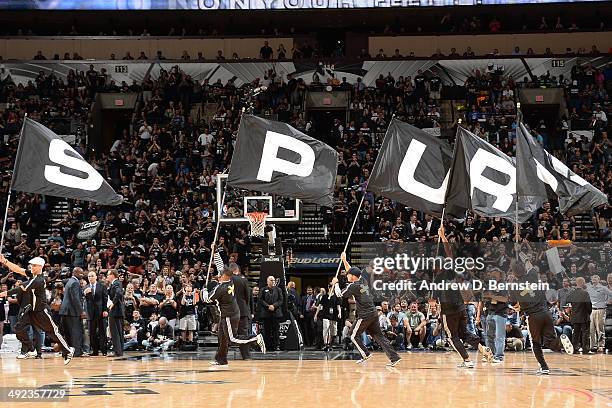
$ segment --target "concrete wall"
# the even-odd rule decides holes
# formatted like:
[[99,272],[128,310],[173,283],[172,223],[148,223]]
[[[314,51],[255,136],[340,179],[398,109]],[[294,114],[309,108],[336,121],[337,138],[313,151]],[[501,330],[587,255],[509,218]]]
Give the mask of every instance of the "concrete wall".
[[[117,59],[121,59],[128,50],[135,59],[143,51],[151,60],[155,55],[160,49],[167,59],[180,59],[183,50],[187,51],[193,60],[197,57],[197,52],[203,52],[206,59],[215,59],[218,50],[222,50],[224,55],[228,60],[235,51],[242,58],[258,58],[260,49],[266,38],[215,38],[207,39],[148,37],[138,38],[119,38],[99,37],[95,38],[77,37],[67,38],[59,37],[55,38],[45,37],[31,37],[27,38],[0,38],[0,55],[5,59],[32,59],[39,49],[50,60],[56,53],[62,58],[65,52],[69,52],[71,56],[74,51],[86,59],[109,59],[111,52],[115,54]],[[279,45],[283,44],[289,57],[293,44],[293,38],[271,38],[267,41],[274,51],[274,56]]]

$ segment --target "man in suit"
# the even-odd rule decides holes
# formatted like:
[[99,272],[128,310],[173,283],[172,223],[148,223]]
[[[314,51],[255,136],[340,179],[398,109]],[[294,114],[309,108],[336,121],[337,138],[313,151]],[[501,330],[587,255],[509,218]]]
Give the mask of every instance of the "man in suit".
[[108,316],[108,292],[105,285],[97,281],[97,275],[95,271],[88,272],[88,285],[84,290],[88,319],[90,345],[92,349],[92,355],[97,356],[101,350],[103,355],[107,355],[107,341],[105,320]]
[[572,342],[574,347],[574,353],[577,354],[581,346],[584,354],[588,353],[590,348],[590,318],[592,311],[592,304],[590,296],[586,289],[586,281],[582,276],[576,279],[576,288],[567,297],[567,302],[571,304],[571,311],[570,320],[573,330]]
[[81,316],[83,312],[83,306],[82,302],[83,296],[82,290],[80,285],[80,281],[83,271],[81,267],[75,267],[72,272],[72,276],[66,282],[64,290],[64,295],[59,312],[64,333],[65,333],[68,344],[75,348],[74,357],[83,357],[82,343],[83,331]]
[[[233,275],[231,280],[234,285],[234,293],[240,312],[240,317],[237,334],[240,336],[249,336],[249,320],[251,313],[250,305],[251,301],[251,293],[247,278],[243,275],[242,275],[240,267],[234,262],[230,262],[229,266],[228,266]],[[242,359],[246,360],[250,359],[250,344],[246,343],[239,343]]]
[[258,309],[260,314],[260,318],[264,325],[264,333],[266,348],[273,351],[278,350],[279,344],[279,322],[283,315],[281,307],[283,303],[283,298],[282,289],[276,286],[274,276],[267,276],[267,286],[262,289],[258,298]]
[[315,295],[312,287],[308,286],[306,290],[306,295],[303,295],[300,305],[301,307],[301,315],[300,317],[303,322],[303,327],[304,339],[306,346],[312,346],[314,339],[316,335],[314,321],[314,315],[316,311],[316,295]]
[[113,350],[115,356],[123,356],[124,342],[123,323],[125,315],[124,292],[121,284],[118,279],[119,275],[116,269],[112,269],[108,271],[107,277],[107,281],[109,284],[109,298],[112,303],[109,308],[109,325]]

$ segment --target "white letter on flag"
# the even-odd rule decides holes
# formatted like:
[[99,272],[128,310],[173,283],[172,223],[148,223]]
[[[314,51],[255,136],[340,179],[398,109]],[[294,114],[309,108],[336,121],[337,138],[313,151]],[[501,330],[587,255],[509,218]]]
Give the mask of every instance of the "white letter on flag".
[[[474,189],[476,188],[485,193],[495,196],[497,200],[491,205],[496,209],[502,211],[507,211],[513,202],[513,194],[516,193],[516,168],[509,162],[494,154],[479,148],[470,163],[471,195],[472,199],[474,195]],[[489,179],[483,176],[483,172],[487,167],[509,175],[509,181],[505,184],[500,184]]]
[[82,159],[72,156],[67,155],[65,151],[67,150],[73,153],[78,157],[79,155],[69,144],[60,139],[54,139],[50,141],[49,150],[49,159],[54,163],[86,173],[88,176],[84,178],[71,175],[61,172],[60,166],[55,166],[45,165],[44,176],[49,182],[66,187],[90,191],[98,190],[104,181],[103,177],[88,163]]
[[417,167],[427,146],[418,140],[412,139],[400,167],[398,177],[398,185],[405,191],[436,204],[444,204],[446,191],[450,172],[447,172],[446,176],[441,186],[437,189],[424,184],[416,180],[414,176]]
[[[272,131],[267,131],[261,159],[260,166],[257,176],[257,180],[270,182],[274,171],[280,172],[285,174],[303,177],[308,177],[313,171],[315,159],[315,153],[313,149],[305,143],[292,137]],[[294,163],[277,157],[279,148],[281,147],[299,154],[301,159],[299,163]]]

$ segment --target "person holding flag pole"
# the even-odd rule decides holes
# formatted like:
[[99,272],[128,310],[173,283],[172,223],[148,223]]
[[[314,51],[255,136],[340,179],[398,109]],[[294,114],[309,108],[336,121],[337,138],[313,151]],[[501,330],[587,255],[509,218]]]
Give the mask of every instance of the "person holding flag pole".
[[[32,358],[37,356],[26,329],[30,325],[45,332],[50,339],[58,344],[61,349],[65,365],[71,362],[74,355],[74,347],[69,346],[51,317],[46,299],[44,271],[45,261],[42,257],[32,258],[29,262],[30,274],[18,265],[8,260],[1,253],[4,246],[4,232],[12,190],[92,201],[107,205],[119,205],[123,200],[94,168],[88,163],[68,144],[48,128],[26,117],[24,117],[12,178],[10,183],[0,241],[0,263],[11,271],[32,278],[26,284],[0,293],[1,298],[23,291],[31,292],[30,303],[26,305],[16,328],[17,336],[28,351],[26,356]],[[66,155],[67,150],[72,155]]]

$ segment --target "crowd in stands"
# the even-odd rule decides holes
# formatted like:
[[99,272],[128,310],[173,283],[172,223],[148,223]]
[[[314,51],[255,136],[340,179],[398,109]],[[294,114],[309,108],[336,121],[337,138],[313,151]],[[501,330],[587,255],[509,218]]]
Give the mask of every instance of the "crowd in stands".
[[[374,28],[369,22],[368,33],[386,35],[430,33],[468,33],[477,34],[513,32],[557,32],[602,31],[609,28],[609,23],[598,10],[594,10],[594,17],[590,16],[582,21],[575,16],[571,18],[564,15],[524,15],[520,20],[512,16],[504,16],[488,14],[474,15],[462,15],[446,12],[441,15],[398,16],[393,23]],[[280,26],[272,21],[268,28],[254,29],[236,24],[222,25],[214,22],[203,28],[185,25],[166,27],[143,27],[137,28],[133,26],[121,28],[114,24],[105,24],[103,29],[98,29],[97,24],[85,25],[81,24],[65,25],[58,24],[52,28],[38,27],[37,29],[18,27],[13,27],[15,23],[5,26],[4,36],[95,36],[164,37],[215,37],[227,35],[254,35],[275,37],[301,35],[312,31],[309,27]],[[354,26],[349,31],[363,31],[363,26]]]
[[[63,281],[75,266],[102,276],[108,269],[118,270],[128,304],[126,334],[129,346],[166,350],[175,344],[156,340],[169,338],[154,327],[162,324],[181,332],[177,322],[188,315],[197,315],[200,329],[215,329],[214,309],[198,304],[198,291],[204,287],[214,233],[216,175],[226,169],[230,162],[242,110],[250,105],[254,114],[270,114],[300,130],[325,140],[340,152],[334,207],[325,213],[335,240],[344,234],[355,216],[360,217],[356,229],[375,242],[434,242],[438,239],[436,219],[382,197],[375,197],[364,188],[386,128],[392,116],[422,128],[439,128],[442,81],[438,72],[419,72],[413,77],[381,76],[371,88],[359,80],[354,83],[330,77],[330,84],[351,91],[349,121],[336,120],[329,134],[321,134],[317,122],[306,118],[301,104],[308,86],[322,86],[315,74],[312,85],[288,75],[285,79],[272,69],[250,84],[239,88],[232,82],[198,82],[177,67],[161,71],[159,77],[132,84],[116,84],[104,70],[97,72],[92,65],[87,72],[71,72],[66,79],[41,72],[33,83],[15,86],[6,78],[0,90],[0,98],[5,107],[0,117],[2,188],[6,198],[23,113],[53,128],[58,117],[86,123],[96,91],[139,92],[142,104],[130,129],[125,129],[108,152],[94,152],[82,143],[76,148],[127,201],[115,208],[69,199],[69,210],[62,221],[49,226],[49,213],[54,199],[17,193],[8,213],[3,254],[24,266],[30,256],[42,256],[48,263],[49,300],[56,319],[62,296]],[[523,81],[484,67],[476,68],[465,84],[464,126],[513,156],[517,93],[520,86],[563,86],[571,114],[550,128],[544,123],[529,123],[538,141],[569,164],[571,168],[610,196],[612,192],[612,145],[608,137],[612,75],[610,67],[600,71],[588,65],[574,70],[570,78],[529,78]],[[381,321],[398,348],[444,346],[436,308],[425,309],[422,297],[386,300],[380,305]],[[350,325],[350,303],[339,304],[340,316],[330,315],[325,303],[320,316],[314,317],[326,296],[317,296],[325,291],[311,288],[303,294],[294,292],[290,302],[304,329],[306,344],[324,347],[319,319],[337,319],[341,323],[337,333],[346,341]],[[449,239],[457,242],[494,244],[513,241],[514,227],[511,222],[468,214],[463,222],[447,221]],[[523,243],[575,238],[575,220],[559,213],[554,202],[548,203],[519,229]],[[250,238],[245,226],[221,225],[217,247],[225,264],[235,263],[248,275]],[[603,281],[610,266],[610,223],[612,211],[608,205],[593,212],[600,240],[607,241],[604,254],[606,261],[594,265],[566,259],[566,270],[577,270],[569,285],[576,286],[579,276],[601,275]],[[566,135],[562,131],[578,120],[590,121],[593,138],[574,140],[559,145],[552,141]],[[190,116],[191,107],[202,102],[217,104],[216,113],[207,121]],[[82,222],[101,221],[99,232],[87,240],[75,238]],[[18,284],[19,277],[3,272],[2,283],[9,287]],[[182,309],[184,295],[193,293],[195,308]],[[510,329],[520,326],[520,315],[509,310]],[[265,85],[267,90],[253,99],[249,90]],[[8,308],[7,321],[18,312],[13,302]],[[367,194],[363,209],[356,214],[361,194]],[[251,312],[255,321],[260,315],[254,300]],[[41,237],[50,227],[53,233],[45,241]],[[495,248],[491,256],[508,258]],[[607,288],[612,287],[611,276],[607,275]],[[556,298],[559,311],[566,306]],[[183,338],[186,342],[193,337],[189,332]],[[477,323],[474,306],[472,324]],[[252,292],[257,300],[259,287]],[[549,273],[545,279],[557,280]],[[513,338],[527,340],[522,334]],[[504,260],[499,268],[508,268]]]

